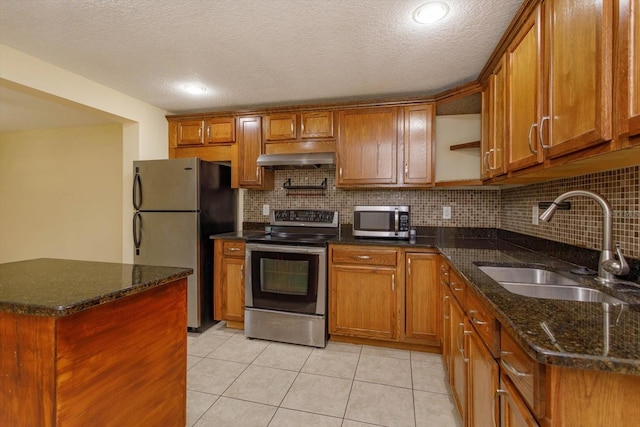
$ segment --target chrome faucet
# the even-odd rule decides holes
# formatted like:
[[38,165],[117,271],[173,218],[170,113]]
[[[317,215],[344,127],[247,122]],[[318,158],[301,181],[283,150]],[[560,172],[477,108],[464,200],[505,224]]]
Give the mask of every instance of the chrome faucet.
[[[598,268],[598,275],[597,280],[609,284],[617,282],[616,276],[629,273],[629,266],[623,255],[619,244],[616,244],[616,252],[613,251],[612,236],[612,210],[610,205],[606,199],[600,194],[586,190],[573,190],[565,193],[557,197],[553,202],[539,217],[540,220],[547,222],[551,220],[557,209],[559,204],[569,197],[578,196],[582,196],[590,198],[596,201],[601,207],[603,211],[602,246]],[[618,258],[616,260],[616,253]]]

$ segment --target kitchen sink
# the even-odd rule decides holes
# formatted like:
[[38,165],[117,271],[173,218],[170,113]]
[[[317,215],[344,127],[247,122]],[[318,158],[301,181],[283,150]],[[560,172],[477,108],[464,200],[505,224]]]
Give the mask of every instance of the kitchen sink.
[[589,302],[601,302],[613,304],[624,304],[624,302],[598,290],[585,287],[578,282],[555,272],[538,268],[490,266],[479,266],[478,268],[500,284],[504,288],[510,292],[523,296],[537,298]]
[[479,268],[497,282],[510,282],[534,284],[555,285],[582,286],[579,282],[549,270],[538,268],[516,267],[488,266],[479,266]]

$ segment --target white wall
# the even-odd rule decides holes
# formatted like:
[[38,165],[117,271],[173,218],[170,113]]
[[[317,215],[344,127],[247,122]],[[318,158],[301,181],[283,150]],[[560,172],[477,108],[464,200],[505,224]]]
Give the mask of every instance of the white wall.
[[122,258],[122,148],[122,125],[113,125],[0,133],[0,263],[43,257],[63,258],[98,261],[121,262]]
[[480,148],[456,150],[452,151],[448,148],[452,145],[481,140],[481,114],[464,114],[462,115],[452,115],[436,116],[436,182],[478,179],[480,178]]
[[123,146],[121,168],[122,177],[121,198],[122,209],[120,219],[122,234],[122,262],[133,262],[132,240],[130,226],[132,213],[131,200],[132,161],[140,159],[162,159],[168,157],[168,126],[165,116],[167,112],[124,94],[4,45],[0,44],[0,78],[90,108],[113,115],[114,121],[122,124],[122,140]]

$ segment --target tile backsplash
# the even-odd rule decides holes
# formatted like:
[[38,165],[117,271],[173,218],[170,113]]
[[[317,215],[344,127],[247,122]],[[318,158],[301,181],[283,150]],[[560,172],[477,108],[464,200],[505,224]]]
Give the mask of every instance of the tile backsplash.
[[[348,190],[335,188],[335,170],[281,170],[275,171],[275,189],[271,191],[247,191],[244,198],[244,222],[268,222],[268,217],[262,215],[262,204],[268,204],[271,209],[296,208],[338,210],[341,224],[350,224],[352,220],[352,209],[354,205],[409,205],[411,209],[411,222],[413,226],[468,227],[497,228],[499,224],[500,206],[500,194],[498,190],[445,190],[441,189],[423,190]],[[291,185],[320,185],[326,177],[328,190],[288,191],[282,188],[283,183],[291,178]],[[442,206],[451,206],[451,219],[442,219]]]
[[[338,210],[341,224],[352,223],[352,206],[362,204],[406,204],[411,206],[413,226],[498,228],[597,250],[601,248],[602,213],[600,207],[590,199],[579,197],[568,199],[571,203],[571,211],[558,211],[550,223],[532,224],[532,207],[541,201],[551,201],[564,192],[575,189],[586,189],[600,193],[608,199],[614,211],[613,241],[621,243],[625,256],[640,258],[640,166],[633,167],[499,190],[491,189],[469,190],[465,189],[393,190],[347,190],[335,188],[335,170],[290,170],[276,171],[275,177],[276,187],[273,191],[246,191],[244,199],[244,222],[268,223],[268,217],[262,215],[262,204],[268,204],[271,209],[286,208],[309,208]],[[282,189],[282,184],[290,178],[292,185],[318,185],[327,177],[328,188],[324,191],[289,191]],[[442,219],[442,206],[451,206],[452,218],[448,220]]]
[[532,207],[541,201],[552,201],[558,196],[567,191],[579,189],[594,191],[604,196],[612,206],[613,214],[613,243],[620,243],[625,255],[635,258],[640,258],[640,166],[614,170],[519,187],[501,190],[501,203],[500,228],[507,230],[592,249],[600,250],[602,245],[602,211],[599,205],[591,199],[583,197],[573,197],[566,200],[571,203],[571,209],[567,211],[558,210],[550,223],[532,224]]

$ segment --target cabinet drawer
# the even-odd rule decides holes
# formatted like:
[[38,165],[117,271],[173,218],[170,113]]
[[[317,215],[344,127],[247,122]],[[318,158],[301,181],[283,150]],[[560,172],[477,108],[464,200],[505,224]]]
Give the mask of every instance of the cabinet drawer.
[[358,247],[334,247],[332,257],[332,263],[349,264],[373,265],[395,267],[397,264],[397,250],[376,248],[368,248],[360,246]]
[[449,285],[451,292],[464,310],[466,311],[465,299],[466,293],[466,284],[458,274],[454,271],[450,269],[449,272]]
[[466,303],[467,315],[470,321],[494,357],[498,358],[500,354],[500,332],[499,323],[486,306],[476,294],[474,291],[467,289],[465,305]]
[[223,241],[223,254],[226,256],[245,257],[245,243],[242,241]]
[[539,363],[532,359],[508,333],[503,330],[501,332],[501,342],[500,363],[502,372],[508,376],[513,383],[524,400],[537,418],[539,419],[545,414],[544,393],[544,382],[545,378],[544,365]]

